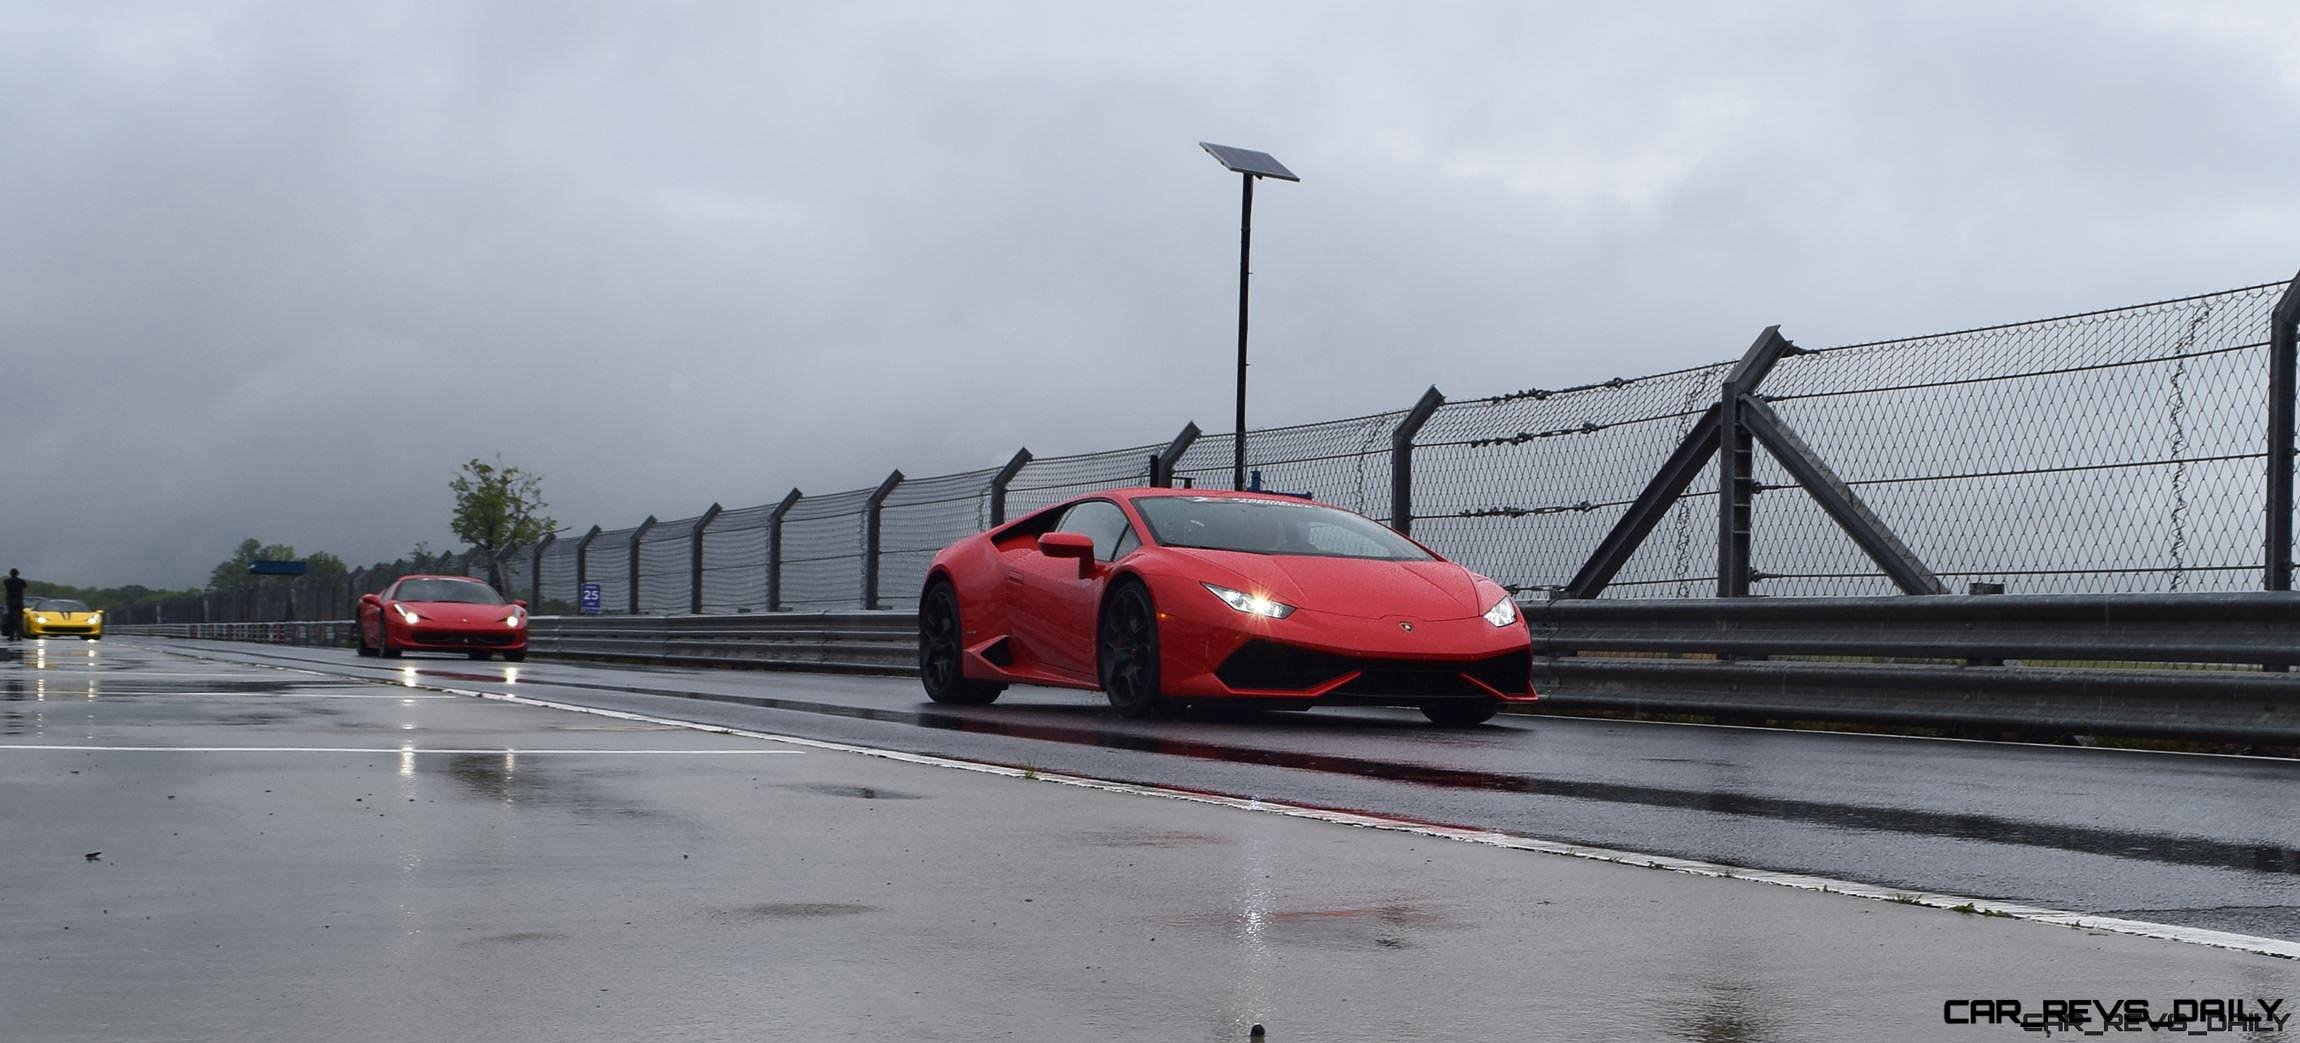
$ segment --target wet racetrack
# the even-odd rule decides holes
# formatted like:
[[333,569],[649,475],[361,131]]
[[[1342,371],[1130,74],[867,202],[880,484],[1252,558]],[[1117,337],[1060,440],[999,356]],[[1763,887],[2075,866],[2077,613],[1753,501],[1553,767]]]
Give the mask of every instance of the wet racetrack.
[[1506,717],[1466,731],[1434,728],[1412,711],[1349,709],[1128,722],[1111,715],[1096,694],[1018,687],[987,708],[928,704],[913,679],[647,668],[536,661],[519,666],[415,655],[392,663],[358,659],[347,650],[179,642],[165,647],[184,653],[361,678],[497,692],[896,750],[1480,828],[1545,839],[2285,939],[2300,940],[2300,817],[2289,810],[2300,791],[2300,763],[2280,760],[1573,719]]

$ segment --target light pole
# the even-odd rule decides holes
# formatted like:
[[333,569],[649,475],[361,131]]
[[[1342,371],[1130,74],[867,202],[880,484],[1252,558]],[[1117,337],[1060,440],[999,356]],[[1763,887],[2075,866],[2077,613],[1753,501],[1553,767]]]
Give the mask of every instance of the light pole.
[[1251,220],[1254,181],[1264,176],[1299,183],[1299,178],[1273,157],[1264,152],[1200,142],[1201,147],[1228,169],[1242,175],[1241,247],[1239,281],[1237,377],[1236,382],[1236,432],[1234,440],[1234,490],[1245,489],[1246,402]]

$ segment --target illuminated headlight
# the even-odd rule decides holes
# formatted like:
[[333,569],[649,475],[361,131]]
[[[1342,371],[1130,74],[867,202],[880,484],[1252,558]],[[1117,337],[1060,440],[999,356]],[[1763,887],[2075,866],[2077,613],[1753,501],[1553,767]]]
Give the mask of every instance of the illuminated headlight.
[[1263,597],[1204,582],[1204,587],[1232,608],[1240,612],[1262,616],[1273,619],[1284,619],[1292,614],[1294,607]]
[[34,619],[36,623],[43,624],[47,624],[49,621],[48,617],[44,615],[35,615]]
[[98,611],[90,614],[90,623],[100,623],[102,619],[102,611]]
[[504,621],[507,625],[514,628],[524,625],[525,621],[525,614],[523,610],[514,607]]
[[1518,610],[1512,597],[1506,595],[1484,613],[1484,618],[1494,627],[1505,627],[1516,623],[1519,617]]
[[418,623],[420,618],[415,611],[402,604],[396,604],[393,606],[403,621],[411,625]]

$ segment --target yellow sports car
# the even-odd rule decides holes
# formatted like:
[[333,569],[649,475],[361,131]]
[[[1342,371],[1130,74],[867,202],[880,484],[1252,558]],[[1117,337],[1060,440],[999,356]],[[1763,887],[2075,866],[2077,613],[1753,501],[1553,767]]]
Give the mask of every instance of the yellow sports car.
[[77,600],[54,598],[37,598],[28,600],[22,612],[22,632],[29,638],[73,636],[91,640],[100,640],[102,633],[102,613]]

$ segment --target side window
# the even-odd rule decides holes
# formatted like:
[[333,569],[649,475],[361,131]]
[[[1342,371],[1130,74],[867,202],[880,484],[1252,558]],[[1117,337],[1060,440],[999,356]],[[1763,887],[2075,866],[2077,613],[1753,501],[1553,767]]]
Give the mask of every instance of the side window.
[[1071,508],[1064,516],[1056,530],[1087,535],[1094,541],[1096,559],[1104,561],[1115,559],[1121,541],[1133,537],[1124,513],[1115,505],[1107,501],[1094,500],[1081,503]]

